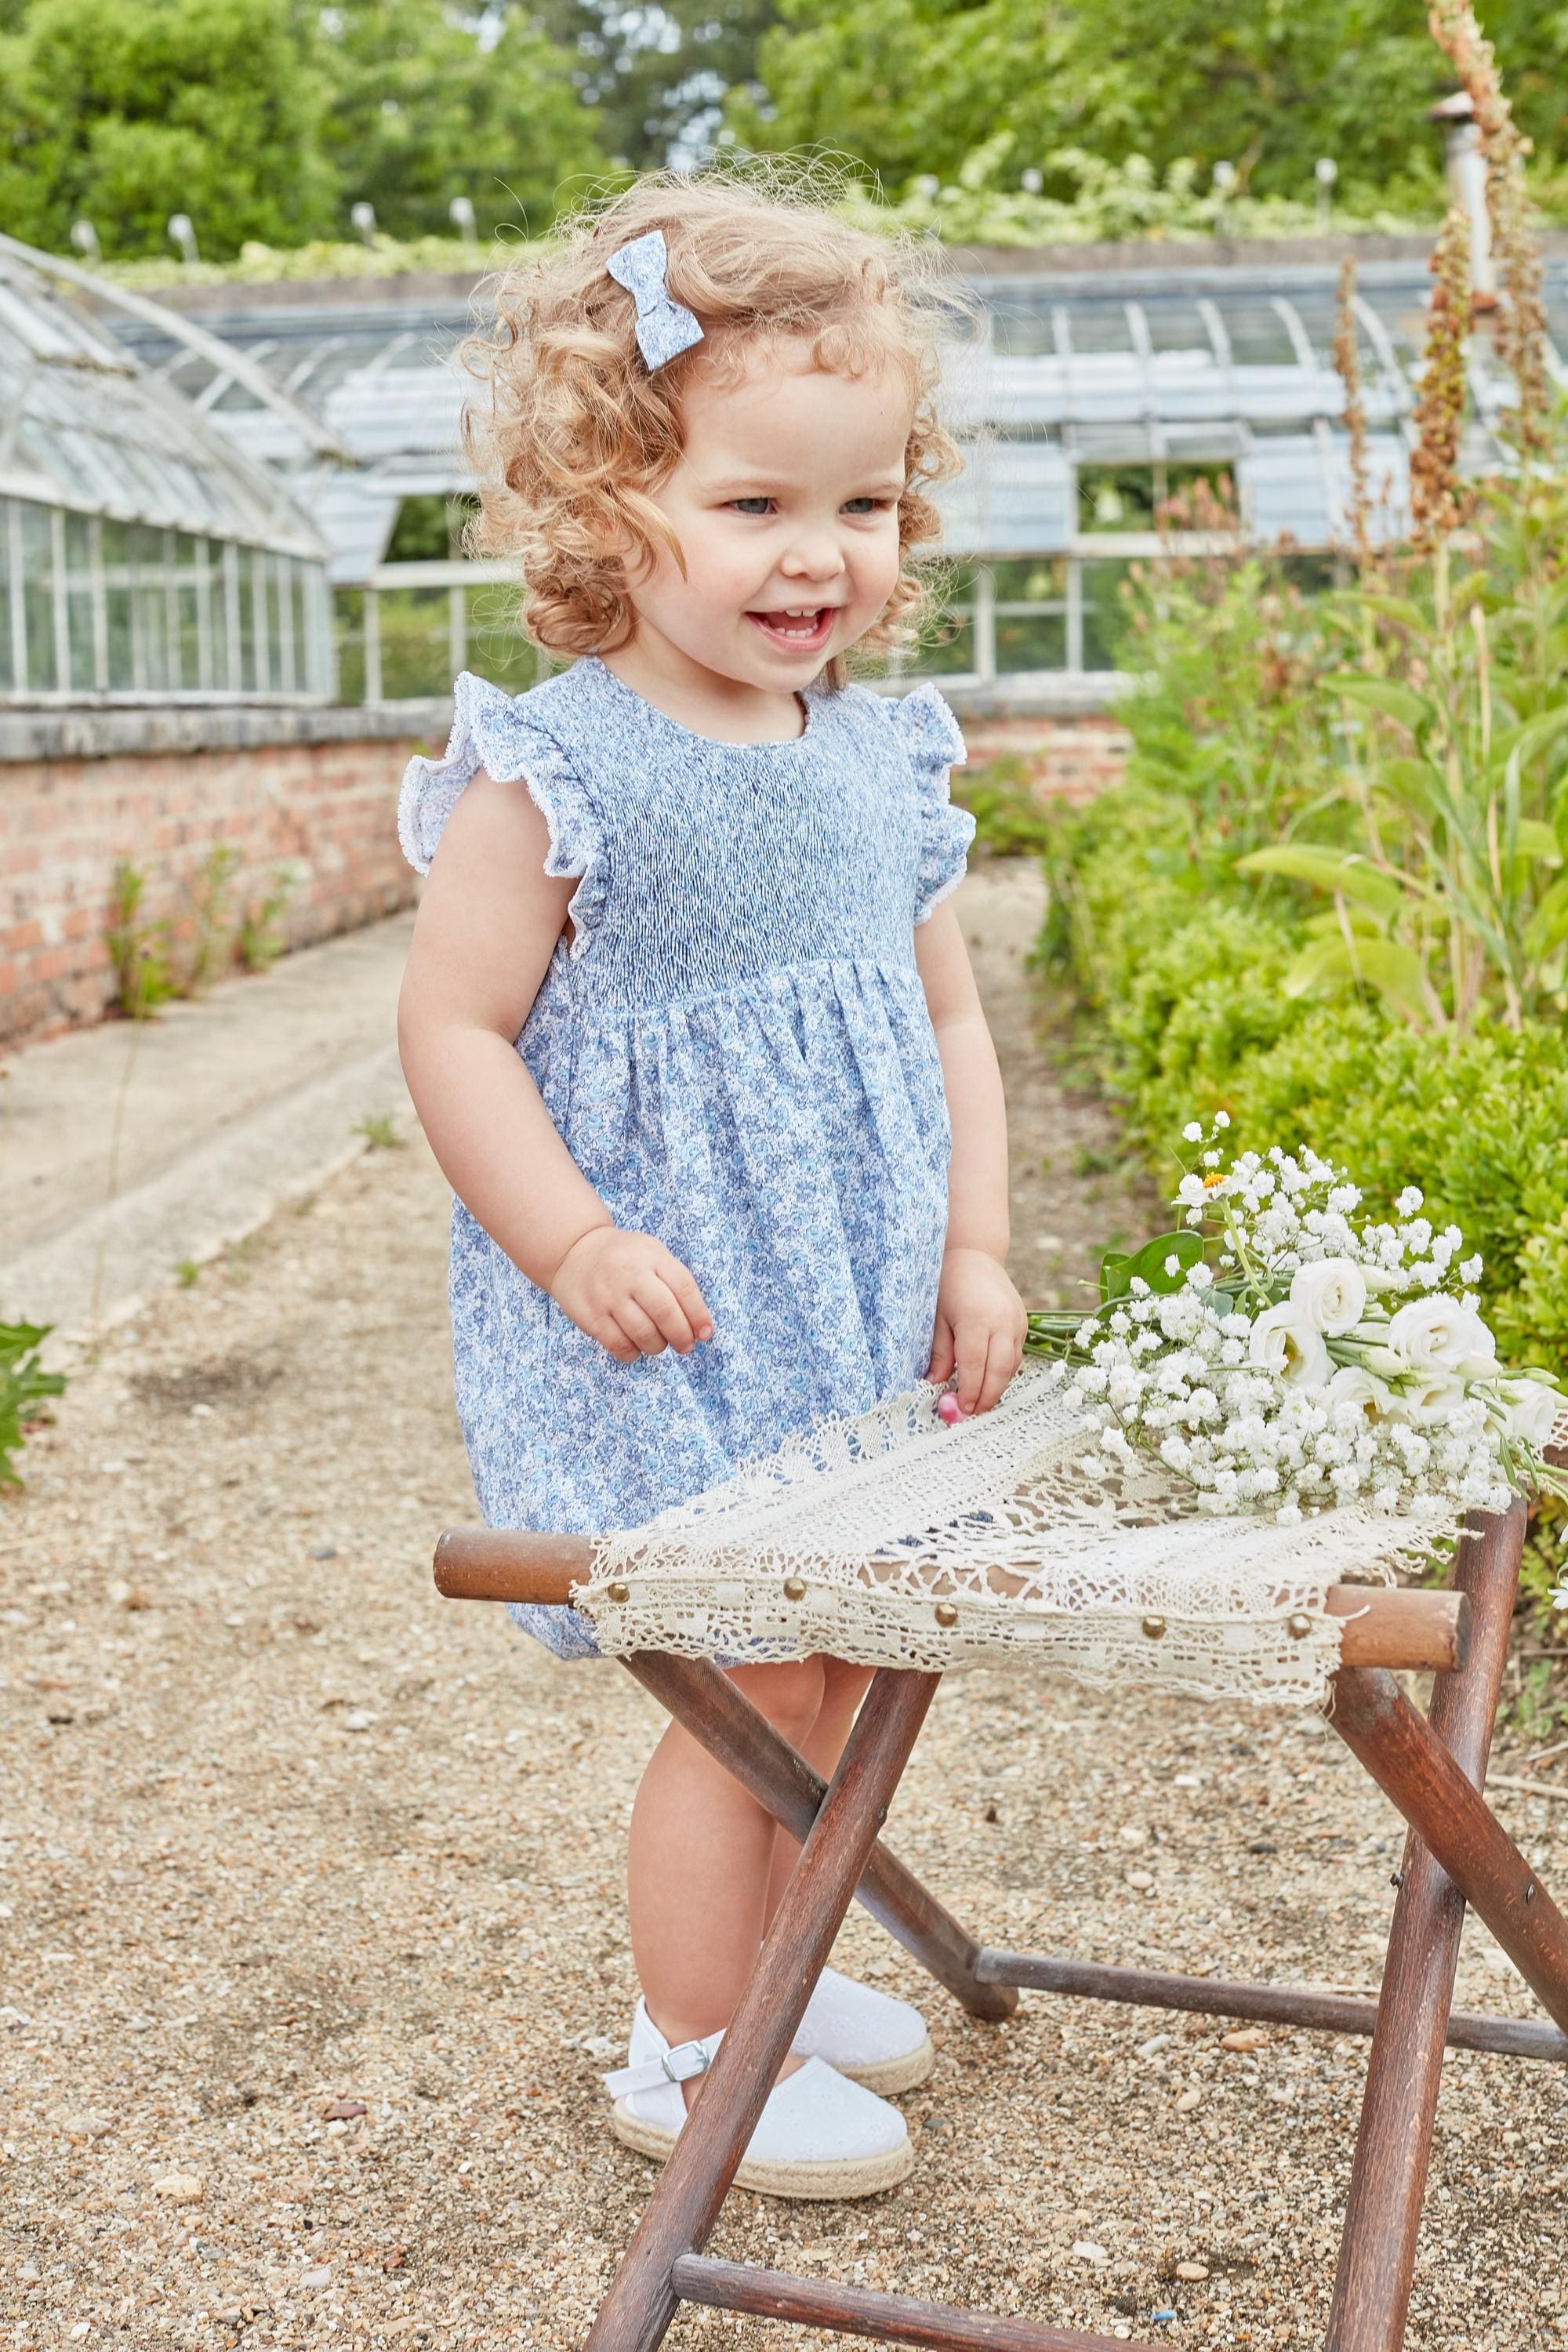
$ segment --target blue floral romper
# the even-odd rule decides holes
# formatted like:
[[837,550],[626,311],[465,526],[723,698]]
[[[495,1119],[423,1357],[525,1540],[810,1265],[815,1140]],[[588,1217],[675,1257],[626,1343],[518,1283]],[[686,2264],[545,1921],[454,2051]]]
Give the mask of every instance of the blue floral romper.
[[[619,1225],[655,1234],[692,1272],[711,1311],[715,1336],[692,1351],[617,1362],[518,1270],[459,1202],[454,1206],[450,1276],[457,1402],[479,1504],[488,1525],[589,1533],[637,1526],[831,1414],[858,1412],[918,1381],[928,1360],[946,1223],[950,1130],[936,1045],[913,955],[913,929],[962,877],[973,820],[949,803],[947,770],[965,753],[952,713],[929,683],[893,701],[858,685],[805,694],[806,731],[793,740],[732,745],[696,734],[665,715],[591,656],[515,698],[468,673],[457,678],[455,724],[446,758],[410,761],[400,807],[400,838],[413,866],[426,872],[451,808],[475,772],[524,783],[549,823],[548,873],[579,878],[563,937],[517,1044],[559,1133]],[[515,1607],[515,1619],[563,1658],[596,1654],[587,1620],[567,1608]]]

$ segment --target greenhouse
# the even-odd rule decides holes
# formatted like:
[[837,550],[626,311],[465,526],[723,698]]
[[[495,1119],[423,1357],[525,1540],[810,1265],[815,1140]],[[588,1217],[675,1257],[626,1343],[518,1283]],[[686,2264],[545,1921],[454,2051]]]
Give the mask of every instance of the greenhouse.
[[[12,703],[329,699],[333,690],[331,624],[323,542],[278,474],[256,462],[140,362],[107,324],[122,298],[64,262],[37,267],[26,249],[0,237],[0,698]],[[142,322],[180,335],[184,325],[138,301]]]
[[[1170,259],[1118,273],[1065,265],[1063,256],[1007,256],[969,276],[983,312],[982,336],[954,364],[949,396],[970,461],[963,478],[942,492],[949,550],[961,560],[944,629],[906,666],[1025,697],[1029,680],[1067,702],[1103,696],[1113,664],[1118,589],[1131,563],[1183,544],[1156,529],[1159,505],[1203,477],[1231,481],[1243,530],[1259,543],[1285,542],[1309,579],[1348,549],[1349,463],[1342,385],[1333,364],[1337,269],[1330,264],[1271,260],[1254,249],[1247,261]],[[188,402],[248,461],[279,473],[330,545],[342,693],[352,699],[440,693],[465,663],[515,687],[534,676],[534,656],[513,625],[503,569],[463,561],[459,528],[473,490],[457,449],[465,380],[456,352],[472,321],[470,284],[454,278],[395,299],[374,283],[210,290],[190,299],[208,331],[200,348],[153,320],[119,316],[114,331],[168,391]],[[1361,263],[1354,312],[1367,425],[1374,540],[1396,541],[1408,528],[1407,460],[1430,281],[1424,241],[1407,253]],[[1511,393],[1483,332],[1471,341],[1472,417],[1463,462],[1475,474],[1499,462],[1498,425]],[[1568,257],[1547,265],[1551,363],[1560,382],[1568,376]]]

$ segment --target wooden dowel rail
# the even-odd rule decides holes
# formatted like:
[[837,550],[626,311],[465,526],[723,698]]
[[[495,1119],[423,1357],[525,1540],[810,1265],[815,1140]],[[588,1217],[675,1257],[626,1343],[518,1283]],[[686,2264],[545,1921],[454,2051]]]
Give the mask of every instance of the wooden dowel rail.
[[671,2278],[676,2292],[685,2302],[737,2313],[804,2323],[889,2343],[952,2352],[1158,2352],[1152,2343],[1118,2339],[857,2288],[822,2280],[689,2254],[676,2259]]
[[[1343,1585],[1331,1588],[1327,1596],[1328,1611],[1344,1621],[1341,1654],[1343,1665],[1449,1673],[1463,1664],[1468,1633],[1469,1601],[1463,1592]],[[593,1579],[595,1553],[593,1540],[587,1537],[510,1530],[455,1529],[442,1535],[436,1551],[435,1580],[438,1590],[447,1598],[568,1605],[574,1586]]]
[[[975,1956],[974,1972],[981,1984],[1006,1985],[1065,1996],[1312,2030],[1371,2035],[1378,2023],[1379,2001],[1374,1998],[1336,1993],[1319,1988],[1229,1980],[1139,1969],[982,1946]],[[1447,2042],[1453,2048],[1568,2063],[1568,2037],[1547,2021],[1455,2011],[1447,2019]]]

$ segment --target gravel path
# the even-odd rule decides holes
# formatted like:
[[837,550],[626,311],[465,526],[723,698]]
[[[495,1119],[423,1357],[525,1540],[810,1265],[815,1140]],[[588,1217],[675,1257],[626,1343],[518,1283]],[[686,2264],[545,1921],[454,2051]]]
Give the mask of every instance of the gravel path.
[[[653,2175],[607,2136],[596,2077],[623,2033],[633,1994],[619,1893],[626,1814],[657,1713],[616,1667],[559,1667],[489,1611],[437,1601],[427,1574],[434,1531],[473,1512],[447,1391],[442,1187],[419,1142],[370,1155],[116,1336],[29,1454],[29,1491],[0,1514],[0,2347],[19,2352],[59,2346],[575,2347]],[[712,2251],[1176,2345],[1306,2347],[1321,2343],[1364,2058],[1359,2046],[1298,2032],[1227,2052],[1219,2024],[1030,1997],[1009,2029],[969,2023],[860,1916],[840,1956],[887,1989],[925,2000],[940,2050],[934,2080],[906,2102],[921,2163],[907,2187],[867,2206],[792,2207],[732,2196]],[[994,1938],[1130,1961],[1372,1985],[1399,1849],[1393,1814],[1314,1720],[1104,1698],[981,1670],[943,1685],[889,1834],[951,1904]],[[1455,2055],[1447,2070],[1410,2343],[1447,2352],[1540,2352],[1568,2336],[1561,2273],[1567,2105],[1558,2071]],[[1013,1087],[1026,1284],[1076,1280],[1109,1213],[1071,1169],[1115,1150],[1103,1112],[1061,1097],[1035,1051],[1016,966],[1033,886],[1003,871],[965,886]],[[830,2340],[689,2311],[668,2340],[717,2352]],[[1531,2007],[1500,1955],[1471,1932],[1460,1994],[1475,2007]],[[1515,1797],[1509,1818],[1551,1876],[1568,1810]]]

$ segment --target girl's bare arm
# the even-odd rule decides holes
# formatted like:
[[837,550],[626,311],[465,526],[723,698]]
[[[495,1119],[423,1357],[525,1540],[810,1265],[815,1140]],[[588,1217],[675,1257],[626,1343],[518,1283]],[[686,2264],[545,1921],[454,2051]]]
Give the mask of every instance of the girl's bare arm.
[[941,904],[915,931],[916,960],[937,1040],[953,1136],[949,1178],[949,1221],[929,1377],[944,1381],[957,1370],[959,1402],[966,1412],[985,1411],[998,1400],[1021,1360],[1026,1313],[1004,1266],[1009,1242],[1006,1116],[1000,1070],[956,914],[950,901]]
[[651,1235],[623,1232],[570,1156],[515,1045],[565,923],[574,883],[542,872],[550,840],[544,819],[521,784],[498,783],[481,772],[464,790],[443,833],[418,912],[397,1013],[400,1055],[410,1094],[437,1160],[460,1201],[526,1276],[555,1297],[571,1318],[623,1361],[671,1346],[683,1353],[711,1333],[711,1319],[689,1271]]

